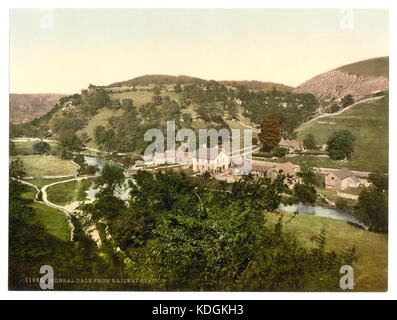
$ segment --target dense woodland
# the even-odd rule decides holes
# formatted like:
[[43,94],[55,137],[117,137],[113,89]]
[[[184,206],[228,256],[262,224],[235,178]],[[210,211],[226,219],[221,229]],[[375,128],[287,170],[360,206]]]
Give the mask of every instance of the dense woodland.
[[[15,181],[10,181],[10,287],[14,289],[28,289],[29,285],[24,283],[26,275],[37,274],[38,267],[44,264],[53,265],[59,278],[98,278],[161,279],[161,283],[112,285],[102,284],[63,284],[55,287],[59,290],[85,289],[90,290],[172,290],[313,291],[339,290],[339,269],[341,265],[350,264],[355,258],[355,248],[341,248],[341,252],[325,251],[326,235],[324,230],[313,241],[313,249],[306,249],[297,245],[296,238],[282,231],[284,222],[281,215],[276,225],[267,223],[266,212],[276,210],[283,200],[282,194],[289,188],[284,182],[285,176],[281,174],[273,181],[267,177],[257,180],[250,176],[232,185],[230,192],[210,191],[201,178],[197,180],[180,172],[152,173],[140,170],[134,177],[136,184],[131,186],[130,198],[125,202],[114,196],[114,190],[125,182],[122,172],[118,167],[107,166],[95,185],[100,190],[95,202],[81,207],[85,215],[91,214],[91,223],[105,222],[112,237],[99,248],[83,232],[78,218],[73,221],[76,227],[73,242],[61,242],[48,235],[41,225],[33,220],[34,211],[29,200],[23,200],[20,195],[25,187]],[[30,289],[39,287],[32,284]]]
[[[172,100],[169,96],[160,94],[161,86],[156,86],[152,89],[153,93],[152,101],[138,106],[134,104],[133,99],[111,99],[107,90],[93,86],[79,94],[61,98],[58,104],[47,114],[30,122],[19,125],[10,124],[10,134],[11,138],[22,136],[46,138],[52,137],[60,141],[62,146],[61,152],[64,157],[70,152],[78,150],[88,142],[90,138],[85,135],[77,137],[76,133],[85,127],[90,119],[102,108],[107,108],[113,110],[124,110],[123,115],[111,117],[108,121],[109,127],[99,126],[95,129],[95,142],[103,150],[113,152],[131,152],[142,153],[148,143],[143,141],[143,135],[148,128],[158,128],[165,132],[167,121],[175,121],[177,130],[181,128],[192,128],[194,121],[199,120],[203,122],[207,128],[230,128],[224,119],[238,119],[238,111],[242,107],[243,114],[259,125],[267,115],[277,114],[285,120],[285,134],[291,134],[293,129],[313,115],[318,106],[316,98],[310,94],[297,94],[286,91],[278,91],[274,89],[267,92],[249,90],[246,86],[228,87],[215,81],[207,81],[181,85],[177,83],[173,89],[178,95],[178,101]],[[192,105],[198,119],[193,119],[187,108]],[[236,101],[243,101],[240,107]]]

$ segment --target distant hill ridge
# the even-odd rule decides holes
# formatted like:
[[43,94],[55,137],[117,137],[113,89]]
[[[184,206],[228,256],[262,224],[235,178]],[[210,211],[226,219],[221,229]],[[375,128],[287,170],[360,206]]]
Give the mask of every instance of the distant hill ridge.
[[314,94],[318,98],[322,100],[326,103],[335,100],[339,100],[347,94],[351,94],[355,100],[371,95],[380,91],[384,91],[389,90],[389,57],[379,57],[365,60],[346,65],[340,67],[316,76],[297,87],[295,91],[299,93],[309,92]]
[[10,121],[13,123],[20,123],[27,122],[35,118],[43,115],[50,111],[58,102],[61,97],[67,96],[66,94],[47,93],[43,94],[9,94],[9,101]]
[[198,82],[203,82],[207,81],[199,78],[182,75],[177,76],[169,75],[165,75],[155,74],[153,75],[145,75],[134,78],[129,80],[117,82],[111,84],[105,87],[124,87],[141,86],[147,86],[151,84],[159,85],[174,84],[184,84]]
[[[112,88],[117,87],[147,86],[152,84],[157,85],[187,84],[198,83],[204,83],[209,81],[204,79],[183,75],[176,76],[170,75],[165,75],[156,74],[152,75],[145,75],[134,78],[129,80],[116,82],[104,87]],[[223,80],[221,81],[215,81],[221,84],[228,86],[236,86],[240,85],[247,86],[251,90],[270,90],[274,87],[279,90],[288,91],[294,88],[283,84],[253,80]]]

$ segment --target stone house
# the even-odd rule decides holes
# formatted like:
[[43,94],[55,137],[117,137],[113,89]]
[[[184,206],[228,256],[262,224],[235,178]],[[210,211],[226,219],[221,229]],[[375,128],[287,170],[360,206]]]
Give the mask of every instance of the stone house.
[[[253,161],[252,164],[251,170],[249,171],[242,166],[242,165],[235,167],[234,172],[237,175],[241,175],[251,173],[256,176],[262,177],[266,174],[273,179],[275,179],[281,170],[285,175],[289,175],[292,183],[291,187],[296,183],[300,182],[300,178],[296,175],[300,171],[300,167],[291,163],[292,162],[284,163],[277,163],[257,161]],[[288,179],[287,177],[284,183],[287,183]]]
[[300,151],[304,150],[303,143],[296,141],[294,141],[283,139],[282,138],[278,146],[284,148],[285,148],[290,152]]
[[328,190],[334,190],[339,191],[344,190],[350,187],[356,188],[360,186],[361,185],[361,181],[349,170],[345,168],[343,168],[333,172],[332,172],[325,177],[325,188]]

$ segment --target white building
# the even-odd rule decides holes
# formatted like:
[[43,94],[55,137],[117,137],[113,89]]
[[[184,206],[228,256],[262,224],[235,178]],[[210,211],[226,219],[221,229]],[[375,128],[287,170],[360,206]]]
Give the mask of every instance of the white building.
[[193,170],[197,172],[212,171],[219,171],[228,169],[230,164],[230,158],[223,149],[215,148],[200,147],[196,152],[196,154],[193,160]]
[[195,153],[179,151],[169,150],[167,150],[163,153],[158,153],[156,152],[153,159],[153,163],[156,165],[169,164],[178,164],[182,165],[191,164],[195,155]]

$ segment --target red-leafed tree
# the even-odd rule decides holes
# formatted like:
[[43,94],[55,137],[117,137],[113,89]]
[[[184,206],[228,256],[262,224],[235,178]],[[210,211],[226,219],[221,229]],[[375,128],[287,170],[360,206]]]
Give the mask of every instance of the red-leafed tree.
[[261,125],[261,131],[258,136],[260,141],[263,144],[262,149],[267,152],[270,152],[273,148],[277,146],[281,139],[285,126],[285,119],[281,114],[275,113],[264,118],[264,119]]

